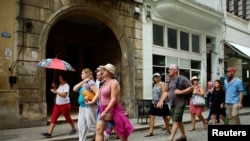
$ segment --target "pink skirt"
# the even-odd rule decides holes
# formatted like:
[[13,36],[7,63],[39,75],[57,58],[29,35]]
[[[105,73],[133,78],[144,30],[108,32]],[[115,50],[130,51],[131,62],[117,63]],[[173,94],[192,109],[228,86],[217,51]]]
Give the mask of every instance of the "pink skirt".
[[192,100],[190,100],[189,107],[189,109],[190,113],[195,114],[201,114],[204,110],[204,106],[194,106],[192,102]]
[[[126,115],[125,112],[122,107],[120,103],[118,101],[112,109],[111,109],[110,113],[112,114],[115,124],[115,132],[120,136],[126,139],[127,139],[130,134],[134,131],[134,128],[130,121]],[[101,106],[100,109],[101,111],[99,112],[105,111],[103,110],[107,107],[105,106],[103,106],[99,105]]]

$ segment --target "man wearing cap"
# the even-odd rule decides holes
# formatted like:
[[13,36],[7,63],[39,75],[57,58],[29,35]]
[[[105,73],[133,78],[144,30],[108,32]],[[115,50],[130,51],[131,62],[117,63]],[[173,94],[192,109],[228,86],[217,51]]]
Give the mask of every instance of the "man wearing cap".
[[226,73],[227,77],[224,81],[224,87],[226,91],[226,95],[225,99],[227,114],[228,114],[229,122],[228,124],[235,125],[240,125],[239,110],[240,109],[244,106],[242,105],[243,99],[243,91],[244,89],[243,84],[241,79],[235,77],[236,68],[231,67],[226,70]]

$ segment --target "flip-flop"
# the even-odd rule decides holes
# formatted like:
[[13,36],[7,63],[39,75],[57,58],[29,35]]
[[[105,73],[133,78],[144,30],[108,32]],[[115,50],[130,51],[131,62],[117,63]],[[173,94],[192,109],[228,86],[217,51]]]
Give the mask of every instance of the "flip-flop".
[[153,136],[153,133],[149,133],[144,136],[144,137],[148,137]]
[[188,131],[194,131],[196,129],[194,128],[193,128]]

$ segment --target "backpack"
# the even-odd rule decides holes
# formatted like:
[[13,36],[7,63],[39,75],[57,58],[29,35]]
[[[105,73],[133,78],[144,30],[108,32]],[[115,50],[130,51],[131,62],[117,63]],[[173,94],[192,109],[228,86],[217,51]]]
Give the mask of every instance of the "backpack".
[[[187,105],[189,105],[190,99],[192,96],[193,92],[189,92],[191,93],[185,94],[186,104]],[[181,78],[180,77],[182,76],[178,76],[176,82],[176,88],[180,89],[181,91],[182,89],[183,88],[179,88],[179,82]],[[168,83],[168,89],[169,87],[170,80]]]

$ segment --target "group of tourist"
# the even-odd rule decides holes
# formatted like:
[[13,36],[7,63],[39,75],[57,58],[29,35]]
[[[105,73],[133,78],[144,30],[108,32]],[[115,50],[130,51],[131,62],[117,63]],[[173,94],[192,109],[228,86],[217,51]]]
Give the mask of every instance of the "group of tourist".
[[[124,110],[120,102],[120,85],[116,78],[116,67],[109,63],[104,66],[99,66],[96,71],[96,75],[97,81],[94,80],[93,72],[88,68],[83,69],[81,73],[81,81],[73,87],[73,91],[79,94],[78,98],[79,108],[78,119],[78,123],[79,141],[86,141],[87,132],[91,130],[94,134],[93,140],[100,141],[109,141],[108,135],[114,130],[116,134],[117,134],[121,141],[127,141],[130,134],[133,132],[134,128],[126,115]],[[71,127],[70,135],[76,134],[76,129],[73,121],[70,115],[69,86],[61,74],[59,76],[60,84],[57,88],[53,82],[53,89],[51,89],[51,93],[56,94],[56,99],[53,110],[50,124],[49,131],[45,133],[42,133],[42,135],[48,138],[52,138],[52,133],[55,126],[58,118],[60,114],[63,114],[68,122],[70,123]],[[90,99],[84,94],[88,90],[88,95],[93,92],[94,96]]]
[[[201,120],[205,129],[207,129],[207,124],[210,117],[212,120],[212,124],[216,124],[221,118],[225,123],[225,116],[227,116],[229,120],[228,124],[240,124],[239,111],[242,107],[243,97],[243,85],[241,79],[235,77],[236,70],[232,67],[227,69],[226,73],[227,77],[223,82],[218,79],[213,82],[209,81],[206,91],[199,83],[199,79],[197,76],[193,76],[190,81],[187,77],[179,74],[179,67],[175,64],[170,64],[166,78],[166,82],[161,82],[161,75],[158,73],[153,74],[153,80],[152,101],[149,113],[149,130],[145,137],[149,137],[154,135],[153,132],[155,116],[162,116],[164,123],[164,128],[166,131],[165,135],[169,135],[169,141],[173,141],[178,129],[180,129],[181,136],[174,141],[186,141],[187,139],[182,119],[186,105],[187,98],[191,117],[191,129],[188,131],[195,131],[195,121],[196,116]],[[79,95],[78,100],[79,105],[78,122],[79,141],[85,141],[87,132],[92,130],[94,133],[94,140],[99,141],[107,141],[111,132],[114,131],[122,141],[127,141],[130,134],[133,132],[134,128],[127,117],[122,107],[119,99],[120,93],[120,85],[116,78],[116,69],[114,65],[110,64],[106,64],[105,66],[99,66],[96,71],[96,81],[94,81],[93,73],[90,69],[86,68],[82,70],[81,77],[82,81],[77,84],[73,87],[73,91],[78,92]],[[48,132],[41,134],[48,138],[52,137],[52,133],[60,114],[64,115],[66,119],[70,124],[72,129],[69,134],[76,134],[76,129],[70,113],[69,87],[63,75],[59,75],[59,87],[53,82],[51,92],[56,95],[55,105],[52,113],[50,126]],[[202,113],[204,111],[205,105],[198,106],[193,103],[192,98],[196,95],[204,97],[206,92],[208,99],[208,108],[211,110],[206,121]],[[91,100],[87,99],[83,94],[87,89],[95,94]],[[172,118],[172,125],[171,130],[169,122]],[[192,97],[186,97],[191,93],[192,93]]]
[[[168,141],[173,141],[177,131],[177,129],[180,129],[181,136],[174,141],[186,141],[187,139],[182,119],[187,99],[189,100],[188,105],[191,117],[191,129],[188,131],[195,131],[196,116],[202,121],[204,129],[207,129],[207,125],[211,117],[212,121],[212,125],[216,124],[220,119],[226,124],[240,125],[239,111],[242,107],[243,97],[243,84],[241,79],[235,77],[235,68],[231,67],[226,70],[226,74],[227,78],[223,81],[219,79],[213,82],[209,81],[206,90],[199,84],[199,80],[198,76],[193,76],[190,81],[184,76],[178,74],[179,70],[177,64],[170,64],[168,71],[169,72],[166,76],[166,82],[161,82],[161,76],[159,73],[155,73],[153,76],[154,83],[153,84],[152,101],[149,113],[149,130],[145,137],[149,137],[154,135],[153,132],[154,122],[155,116],[159,116],[163,117],[164,123],[164,129],[166,130],[166,134],[170,136]],[[204,101],[204,105],[195,105],[192,100],[196,95],[203,97]],[[207,120],[204,118],[203,113],[205,106],[205,95],[207,95],[207,104],[210,111]],[[169,126],[170,118],[172,119],[172,126],[171,131]],[[191,97],[187,97],[191,91],[192,95]],[[226,119],[226,115],[229,120],[227,123]]]

